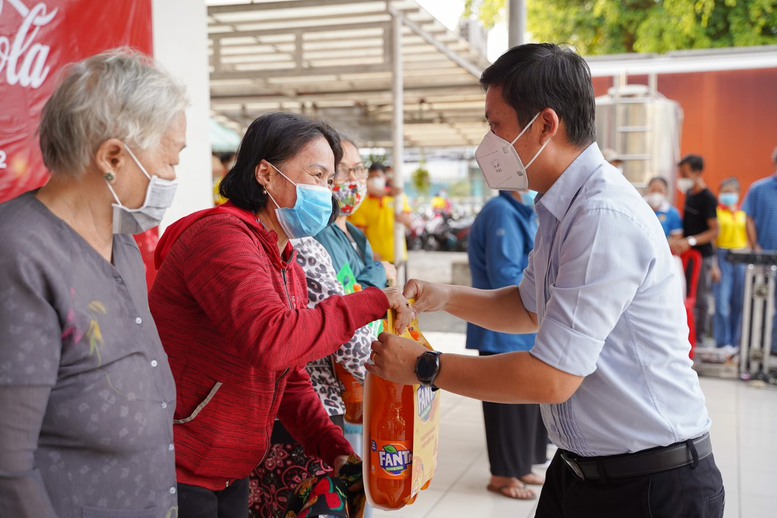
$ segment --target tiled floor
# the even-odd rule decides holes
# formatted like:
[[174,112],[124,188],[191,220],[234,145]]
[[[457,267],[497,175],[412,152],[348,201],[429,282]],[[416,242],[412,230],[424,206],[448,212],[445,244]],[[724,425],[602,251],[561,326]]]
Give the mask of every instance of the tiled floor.
[[[711,434],[717,462],[723,474],[727,495],[726,518],[771,518],[777,516],[777,387],[757,388],[737,380],[702,378],[702,385],[713,422]],[[467,517],[480,518],[508,516],[514,518],[533,517],[536,501],[516,501],[488,492],[485,487],[489,477],[481,403],[445,392],[442,402],[443,408],[438,471],[429,489],[421,493],[414,504],[395,512],[374,511],[375,518]],[[427,332],[426,336],[435,348],[448,352],[465,353],[463,333]]]

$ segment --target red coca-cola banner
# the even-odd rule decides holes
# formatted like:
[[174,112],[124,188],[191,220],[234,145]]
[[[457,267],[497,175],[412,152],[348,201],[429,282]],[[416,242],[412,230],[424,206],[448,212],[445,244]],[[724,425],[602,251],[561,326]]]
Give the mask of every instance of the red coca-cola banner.
[[[58,73],[65,65],[115,47],[129,46],[148,54],[152,53],[152,15],[151,0],[0,0],[0,203],[45,184],[48,176],[40,154],[37,131],[41,110],[56,85]],[[149,281],[153,278],[153,261],[151,257],[159,234],[154,230],[137,238],[150,272]]]
[[40,111],[55,87],[59,70],[66,64],[78,61],[107,49],[127,45],[148,53],[152,52],[151,0],[4,0],[0,0],[0,203],[45,183],[47,175],[40,156],[37,133]]

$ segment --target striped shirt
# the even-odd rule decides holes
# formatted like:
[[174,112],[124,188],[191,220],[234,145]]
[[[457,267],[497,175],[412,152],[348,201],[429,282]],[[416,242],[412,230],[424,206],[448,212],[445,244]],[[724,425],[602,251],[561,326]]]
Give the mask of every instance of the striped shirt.
[[627,180],[605,160],[594,143],[575,160],[536,205],[540,223],[534,250],[519,290],[526,309],[538,314],[539,330],[532,355],[559,370],[585,378],[575,394],[563,404],[541,406],[543,418],[553,443],[584,457],[628,453],[695,438],[709,431],[710,421],[697,377],[689,357],[688,330],[679,275],[658,219]]

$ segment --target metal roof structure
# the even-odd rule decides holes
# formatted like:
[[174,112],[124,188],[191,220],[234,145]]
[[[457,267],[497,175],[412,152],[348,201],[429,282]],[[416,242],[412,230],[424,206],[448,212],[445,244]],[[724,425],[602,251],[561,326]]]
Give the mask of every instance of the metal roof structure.
[[[403,103],[404,145],[410,147],[477,146],[487,129],[483,112],[484,95],[478,83],[480,73],[489,63],[485,57],[485,45],[472,44],[450,31],[413,0],[207,0],[210,64],[211,108],[217,121],[241,131],[260,114],[272,111],[291,111],[326,120],[369,147],[396,147],[396,125],[395,100]],[[395,38],[396,27],[401,27],[401,37]],[[404,90],[397,92],[397,79]]]

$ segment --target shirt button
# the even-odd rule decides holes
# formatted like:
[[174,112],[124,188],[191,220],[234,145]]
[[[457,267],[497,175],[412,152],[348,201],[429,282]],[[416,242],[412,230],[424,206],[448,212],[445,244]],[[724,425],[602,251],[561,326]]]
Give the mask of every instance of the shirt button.
[[163,409],[167,408],[167,403],[165,402],[161,402],[163,403],[161,405]]
[[169,490],[170,494],[174,494],[176,493],[176,489],[175,487],[171,487]]
[[157,360],[153,360],[150,362],[152,367],[157,367],[158,364]]
[[139,325],[142,324],[142,318],[140,317],[138,317],[135,319],[135,323]]
[[174,450],[174,444],[169,444],[168,448],[170,452]]

